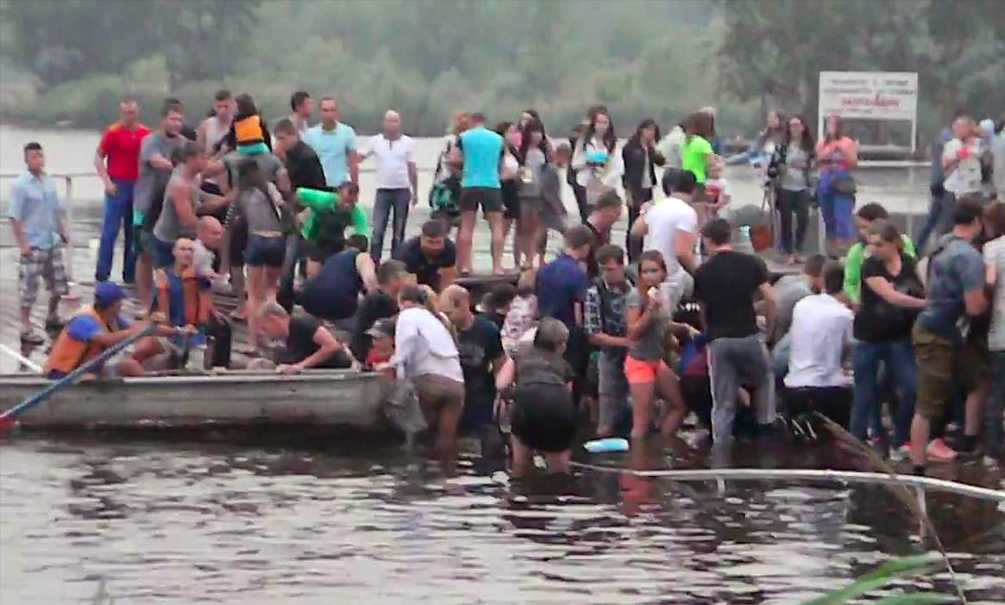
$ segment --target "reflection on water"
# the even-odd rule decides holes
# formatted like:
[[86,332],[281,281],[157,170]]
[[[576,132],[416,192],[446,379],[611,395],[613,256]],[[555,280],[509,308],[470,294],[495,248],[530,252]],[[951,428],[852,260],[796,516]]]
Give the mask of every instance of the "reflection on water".
[[[464,455],[451,470],[419,457],[407,457],[396,444],[375,445],[349,441],[314,450],[199,444],[59,442],[23,439],[0,448],[0,603],[91,603],[101,584],[115,602],[322,603],[345,602],[404,603],[796,603],[839,586],[890,557],[921,551],[917,524],[886,490],[876,486],[796,485],[762,482],[676,484],[662,479],[584,470],[569,478],[537,477],[511,482],[499,462]],[[972,603],[1005,601],[1005,533],[993,503],[930,493],[927,505]],[[896,588],[952,590],[945,573],[934,578],[902,582],[876,594],[892,594]],[[603,463],[659,466],[659,454],[629,462],[618,456],[600,457]]]

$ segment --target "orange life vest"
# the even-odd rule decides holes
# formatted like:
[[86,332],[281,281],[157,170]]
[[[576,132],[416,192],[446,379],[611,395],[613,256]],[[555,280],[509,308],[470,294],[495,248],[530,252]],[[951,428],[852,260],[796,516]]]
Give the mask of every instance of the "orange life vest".
[[[70,322],[62,331],[53,346],[48,359],[43,370],[43,375],[49,375],[53,370],[65,373],[69,373],[102,353],[106,349],[92,340],[88,342],[83,342],[73,339],[69,334]],[[88,306],[76,313],[71,321],[79,317],[90,317],[95,318],[105,333],[109,332],[109,327],[93,307]]]
[[[186,325],[202,326],[207,324],[213,306],[212,299],[208,291],[202,287],[201,280],[196,276],[194,267],[189,267],[181,275],[185,305],[185,310],[184,314]],[[166,271],[157,271],[157,298],[158,308],[170,322],[170,282]]]
[[260,116],[256,115],[252,115],[234,122],[234,130],[237,144],[239,145],[259,143],[264,142],[264,133]]

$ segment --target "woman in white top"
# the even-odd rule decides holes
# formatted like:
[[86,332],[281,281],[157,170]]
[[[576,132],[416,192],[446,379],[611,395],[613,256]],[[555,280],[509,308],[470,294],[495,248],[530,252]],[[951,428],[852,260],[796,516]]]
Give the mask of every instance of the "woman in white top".
[[613,121],[606,110],[599,110],[593,116],[589,126],[583,136],[576,143],[571,164],[572,169],[575,170],[578,184],[586,189],[587,199],[587,215],[591,212],[596,199],[608,188],[615,187],[621,174],[620,155],[615,154],[616,140]]
[[447,320],[436,313],[433,304],[436,295],[427,287],[409,285],[404,287],[399,296],[400,309],[395,328],[395,352],[392,362],[397,370],[397,377],[409,379],[413,382],[419,403],[430,426],[436,428],[437,447],[442,452],[450,452],[455,444],[457,428],[464,407],[464,378],[454,337],[447,327]]
[[495,132],[504,138],[503,154],[499,168],[499,173],[502,199],[504,207],[504,230],[503,241],[507,239],[515,221],[516,225],[513,248],[514,268],[521,268],[522,249],[519,243],[524,227],[521,219],[520,190],[519,172],[520,168],[519,151],[522,140],[522,134],[515,123],[505,121],[498,124],[495,128]]

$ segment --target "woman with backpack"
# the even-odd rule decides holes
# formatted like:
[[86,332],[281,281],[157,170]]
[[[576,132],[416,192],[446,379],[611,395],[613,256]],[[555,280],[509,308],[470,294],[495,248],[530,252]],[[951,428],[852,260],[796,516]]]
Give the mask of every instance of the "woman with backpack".
[[[813,137],[803,116],[794,116],[789,119],[784,141],[774,154],[768,171],[770,177],[774,180],[776,205],[780,217],[781,229],[781,243],[783,251],[787,256],[789,265],[800,264],[808,224],[809,206],[813,185],[816,155]],[[795,218],[795,241],[793,244],[793,214]]]

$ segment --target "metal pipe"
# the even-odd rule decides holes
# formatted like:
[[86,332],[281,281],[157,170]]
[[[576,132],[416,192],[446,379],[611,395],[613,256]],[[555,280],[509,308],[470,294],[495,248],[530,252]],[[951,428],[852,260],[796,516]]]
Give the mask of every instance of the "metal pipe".
[[591,470],[637,475],[643,477],[662,478],[675,481],[742,480],[758,480],[775,479],[795,481],[816,480],[844,481],[854,483],[897,483],[940,491],[1005,502],[1005,490],[995,490],[927,476],[899,475],[892,477],[888,474],[871,472],[805,469],[764,469],[742,468],[706,469],[676,469],[643,471],[575,462],[570,462],[574,466]]
[[6,345],[0,344],[0,351],[8,355],[27,367],[32,371],[36,373],[42,373],[43,368],[32,361]]

